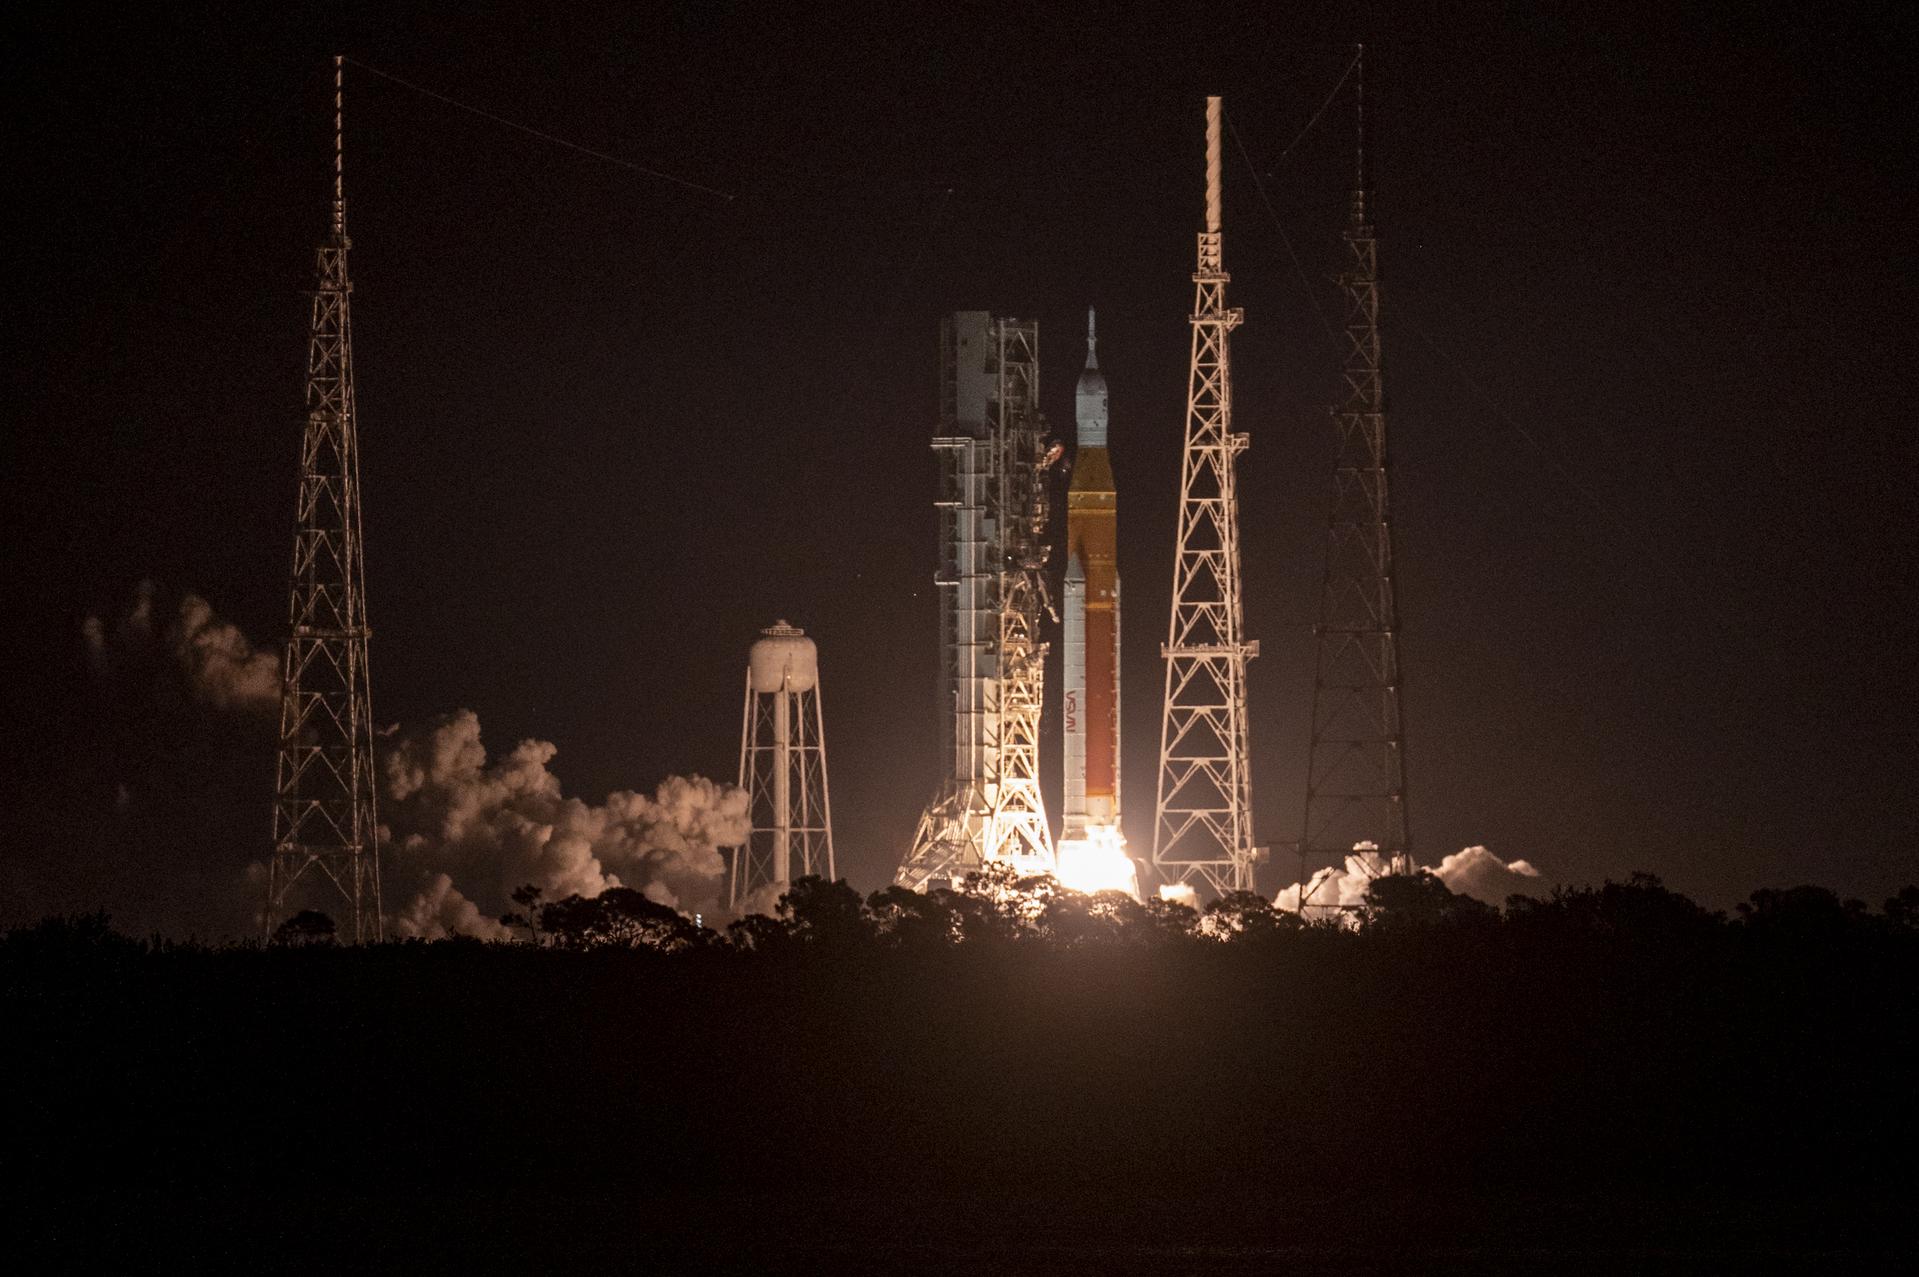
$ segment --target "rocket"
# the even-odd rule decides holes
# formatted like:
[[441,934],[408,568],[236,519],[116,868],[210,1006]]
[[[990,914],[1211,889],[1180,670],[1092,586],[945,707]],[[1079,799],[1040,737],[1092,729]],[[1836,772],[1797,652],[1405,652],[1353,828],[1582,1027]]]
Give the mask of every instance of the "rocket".
[[1094,315],[1089,308],[1086,363],[1076,387],[1077,452],[1067,498],[1067,553],[1063,596],[1064,670],[1062,703],[1064,783],[1063,840],[1118,843],[1120,816],[1120,735],[1119,630],[1120,586],[1116,557],[1117,498],[1107,447],[1108,391],[1097,361]]

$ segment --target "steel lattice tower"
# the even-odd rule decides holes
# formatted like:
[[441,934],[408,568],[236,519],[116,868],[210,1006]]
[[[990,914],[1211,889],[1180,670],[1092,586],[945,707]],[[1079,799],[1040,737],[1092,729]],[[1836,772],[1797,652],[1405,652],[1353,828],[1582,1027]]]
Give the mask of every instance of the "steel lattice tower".
[[1053,871],[1056,857],[1041,794],[1039,744],[1047,645],[1038,638],[1042,616],[1048,609],[1043,575],[1049,558],[1047,474],[1059,451],[1047,448],[1045,422],[1038,410],[1038,324],[974,311],[949,315],[942,327],[941,428],[932,445],[941,458],[940,515],[941,718],[945,727],[942,788],[924,812],[895,881],[914,890],[957,880],[991,862],[1004,860],[1023,874]]
[[334,58],[334,189],[330,235],[317,250],[316,291],[312,294],[305,423],[291,570],[288,640],[284,657],[274,825],[264,922],[269,939],[286,910],[288,892],[315,870],[345,899],[350,917],[339,931],[357,944],[383,939],[363,558],[359,458],[353,381],[347,239],[344,220],[342,124],[342,58]]
[[1253,889],[1256,859],[1251,815],[1246,690],[1246,663],[1258,654],[1258,643],[1244,639],[1235,459],[1248,445],[1247,435],[1232,432],[1229,333],[1243,319],[1241,310],[1226,308],[1221,233],[1221,98],[1207,98],[1207,174],[1206,230],[1199,235],[1181,495],[1168,640],[1162,649],[1166,672],[1153,858],[1163,884],[1201,881],[1217,893]]
[[770,887],[784,894],[796,876],[822,874],[831,881],[835,876],[817,647],[802,631],[782,620],[763,631],[750,650],[743,711],[739,785],[750,797],[750,827],[747,842],[735,850],[730,869],[728,903],[734,910],[753,903],[751,896]]
[[1300,846],[1301,909],[1335,903],[1314,900],[1314,873],[1352,858],[1363,874],[1407,872],[1412,866],[1407,820],[1388,459],[1379,326],[1379,292],[1376,239],[1368,212],[1361,65],[1357,177],[1344,236],[1349,260],[1340,280],[1348,299],[1345,403],[1333,411],[1338,446],[1317,637],[1317,660],[1305,809]]

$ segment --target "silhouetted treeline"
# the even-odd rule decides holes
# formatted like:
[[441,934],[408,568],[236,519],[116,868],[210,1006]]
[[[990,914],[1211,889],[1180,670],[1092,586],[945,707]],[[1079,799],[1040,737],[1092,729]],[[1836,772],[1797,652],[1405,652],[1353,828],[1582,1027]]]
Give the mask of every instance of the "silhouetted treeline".
[[[1204,911],[1001,879],[928,896],[802,880],[772,918],[750,918],[718,934],[632,893],[550,902],[522,892],[516,943],[443,942],[340,948],[315,924],[278,946],[215,949],[117,937],[100,918],[53,920],[0,941],[0,1006],[7,1028],[8,1159],[44,1188],[167,1184],[172,1192],[437,1194],[606,1191],[771,1200],[864,1193],[905,1212],[928,1200],[1034,1200],[1116,1222],[1171,1213],[1197,1227],[1255,1232],[1285,1220],[1350,1230],[1369,1202],[1409,1202],[1448,1218],[1539,1199],[1786,1202],[1799,1223],[1906,1198],[1919,1134],[1919,888],[1872,910],[1815,888],[1759,892],[1731,918],[1707,911],[1648,877],[1489,908],[1426,876],[1379,880],[1357,913],[1305,926],[1254,896],[1229,897]],[[1582,1226],[1562,1215],[1531,1221],[1541,1229]]]

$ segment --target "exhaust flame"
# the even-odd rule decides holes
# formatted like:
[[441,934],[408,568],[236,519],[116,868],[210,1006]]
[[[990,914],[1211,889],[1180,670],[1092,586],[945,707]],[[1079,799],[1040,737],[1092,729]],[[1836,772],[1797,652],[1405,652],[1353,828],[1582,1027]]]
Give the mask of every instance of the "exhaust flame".
[[1057,878],[1067,889],[1088,894],[1109,890],[1124,892],[1137,900],[1139,893],[1137,865],[1126,853],[1124,836],[1115,826],[1090,826],[1084,839],[1063,840],[1058,846]]

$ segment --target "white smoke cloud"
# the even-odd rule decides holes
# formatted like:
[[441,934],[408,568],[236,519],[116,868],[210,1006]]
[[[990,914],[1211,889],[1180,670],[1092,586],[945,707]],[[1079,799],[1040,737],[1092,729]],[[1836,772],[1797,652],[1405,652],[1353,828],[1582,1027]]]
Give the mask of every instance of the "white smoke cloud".
[[[1430,871],[1452,891],[1500,907],[1513,894],[1538,895],[1547,887],[1539,871],[1525,860],[1504,861],[1483,846],[1476,845],[1447,856]],[[1316,871],[1307,882],[1306,897],[1309,915],[1316,909],[1351,908],[1364,903],[1367,886],[1386,869],[1373,843],[1362,843],[1337,867],[1329,866]],[[1298,909],[1302,887],[1295,883],[1279,892],[1274,904],[1284,912]]]
[[1182,882],[1162,884],[1158,890],[1158,895],[1161,900],[1186,906],[1198,911],[1201,906],[1197,891],[1191,884]]
[[131,604],[110,634],[103,618],[91,614],[82,621],[81,632],[89,664],[97,676],[107,679],[126,667],[144,667],[157,652],[172,659],[193,698],[216,708],[246,714],[272,715],[279,703],[281,675],[279,653],[257,648],[237,626],[220,618],[205,599],[191,592],[181,597],[175,618],[163,635],[156,635],[154,615],[158,587],[150,578],[137,584]]
[[218,708],[247,713],[271,714],[279,706],[281,687],[281,662],[277,652],[258,650],[238,627],[217,617],[210,605],[196,594],[183,596],[176,619],[167,631],[167,643],[171,653],[187,675],[196,696]]
[[1508,897],[1515,894],[1540,895],[1546,887],[1539,870],[1523,859],[1504,861],[1483,846],[1475,845],[1445,857],[1433,872],[1456,894],[1468,896],[1496,906],[1503,906]]
[[717,914],[725,864],[720,849],[744,841],[749,826],[745,791],[698,777],[671,777],[649,795],[619,790],[597,806],[563,795],[559,778],[547,767],[558,751],[552,743],[528,739],[489,764],[475,713],[464,709],[392,739],[383,756],[382,817],[390,829],[383,863],[391,887],[403,887],[411,896],[396,917],[396,928],[406,935],[501,934],[494,918],[511,907],[510,892],[526,883],[540,887],[549,901],[575,893],[591,897],[615,885],[636,888],[657,902],[688,912]]
[[778,883],[767,883],[749,894],[740,901],[737,912],[740,917],[756,914],[772,917],[777,916],[779,900],[784,893]]
[[393,918],[393,931],[399,937],[439,940],[458,935],[490,940],[507,939],[511,931],[495,918],[484,914],[454,886],[449,874],[439,873],[433,875],[422,890]]

